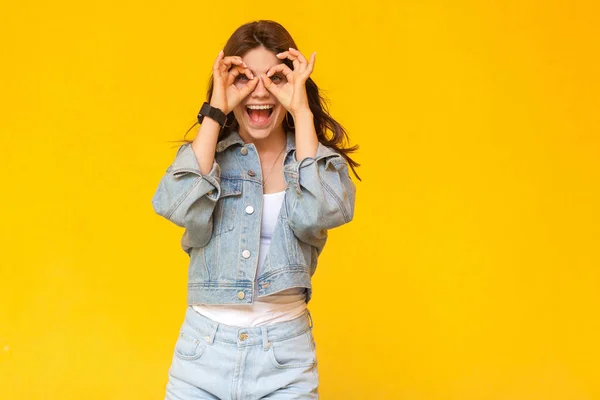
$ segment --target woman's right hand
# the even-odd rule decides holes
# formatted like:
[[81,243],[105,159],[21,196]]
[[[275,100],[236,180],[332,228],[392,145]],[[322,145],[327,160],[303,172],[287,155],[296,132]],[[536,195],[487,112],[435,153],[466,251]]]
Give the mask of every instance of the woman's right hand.
[[[224,57],[223,49],[221,50],[213,66],[213,90],[211,98],[210,105],[218,108],[226,114],[230,112],[247,96],[253,91],[257,84],[259,79],[253,75],[239,56],[230,56]],[[240,74],[244,74],[249,79],[242,85],[240,84],[236,85],[236,79]]]

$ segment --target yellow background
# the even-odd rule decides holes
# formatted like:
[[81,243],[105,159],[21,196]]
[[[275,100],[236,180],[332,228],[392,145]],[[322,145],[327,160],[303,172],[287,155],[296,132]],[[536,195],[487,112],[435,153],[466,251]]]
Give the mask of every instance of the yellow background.
[[362,148],[355,158],[361,163],[355,221],[332,232],[314,278],[315,296],[310,306],[314,317],[323,399],[469,400],[474,399],[600,399],[600,230],[599,9],[595,1],[379,1],[328,2],[163,2],[152,1],[4,2],[0,8],[1,150],[0,399],[162,399],[173,349],[185,310],[187,256],[179,248],[180,229],[153,213],[150,200],[181,139],[204,100],[208,75],[215,57],[235,28],[253,19],[275,19],[287,27],[303,52],[318,51],[314,78],[331,100],[331,111]]

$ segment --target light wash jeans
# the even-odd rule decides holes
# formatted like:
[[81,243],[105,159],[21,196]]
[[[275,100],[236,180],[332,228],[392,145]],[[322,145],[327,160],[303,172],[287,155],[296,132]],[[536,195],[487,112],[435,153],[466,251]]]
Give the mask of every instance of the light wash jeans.
[[220,324],[200,314],[188,307],[175,349],[166,390],[166,400],[210,399],[229,400],[247,400],[270,399],[280,400],[303,399],[318,399],[318,374],[314,338],[312,332],[312,321],[308,310],[301,316],[292,320],[264,326],[244,328]]

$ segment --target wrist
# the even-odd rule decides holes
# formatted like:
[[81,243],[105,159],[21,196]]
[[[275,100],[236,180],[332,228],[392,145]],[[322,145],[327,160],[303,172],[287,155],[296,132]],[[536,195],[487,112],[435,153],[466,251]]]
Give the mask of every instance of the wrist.
[[301,109],[293,112],[289,112],[291,113],[294,120],[295,122],[299,119],[312,119],[313,117],[312,111],[308,108],[304,108],[306,109]]
[[198,114],[198,123],[201,124],[206,118],[211,119],[217,122],[222,128],[225,124],[227,119],[227,115],[220,108],[213,106],[206,102],[202,106]]
[[229,113],[226,106],[221,102],[212,100],[211,101],[209,104],[210,106],[218,109],[227,115]]

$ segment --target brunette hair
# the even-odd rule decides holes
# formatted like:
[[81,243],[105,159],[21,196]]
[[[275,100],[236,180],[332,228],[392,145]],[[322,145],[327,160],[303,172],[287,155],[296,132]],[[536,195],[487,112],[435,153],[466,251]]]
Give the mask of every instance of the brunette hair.
[[[258,47],[262,47],[276,54],[287,50],[291,47],[297,49],[295,42],[286,29],[280,24],[274,21],[266,20],[259,20],[242,25],[230,37],[223,50],[225,56],[243,56],[249,51]],[[360,165],[348,155],[358,149],[358,145],[346,147],[349,140],[348,134],[341,124],[331,117],[328,110],[327,99],[319,93],[319,89],[310,76],[305,83],[309,106],[313,115],[315,129],[320,143],[333,149],[342,155],[346,160],[357,178],[361,180],[355,169]],[[232,111],[227,116],[227,120],[219,135],[219,140],[238,128],[238,124]],[[287,121],[293,121],[292,115],[288,112],[283,122],[284,131],[291,131],[295,133],[295,127]],[[207,92],[207,102],[210,102],[213,90],[213,77],[211,72],[209,80],[209,86]],[[293,70],[292,60],[286,59],[282,62]],[[184,142],[191,142],[185,138],[191,129],[199,123],[195,122],[184,135]],[[330,138],[326,133],[331,132]]]

